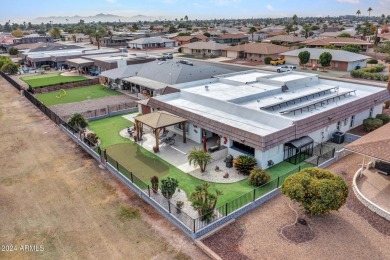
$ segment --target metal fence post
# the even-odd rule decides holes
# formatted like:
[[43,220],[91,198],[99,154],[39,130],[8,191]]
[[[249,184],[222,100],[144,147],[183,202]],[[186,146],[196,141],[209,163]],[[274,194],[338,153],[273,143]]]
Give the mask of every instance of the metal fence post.
[[253,192],[253,201],[255,201],[256,195],[256,189],[254,189]]
[[119,170],[119,166],[118,161],[116,161],[116,166],[118,172]]
[[171,213],[171,207],[169,199],[168,200],[168,205],[169,213]]
[[134,183],[133,179],[133,175],[131,171],[130,174],[130,175],[132,183]]
[[193,219],[193,231],[195,234],[195,223],[196,219]]
[[228,203],[226,203],[225,206],[225,216],[229,215],[228,214]]
[[148,195],[150,198],[150,189],[149,185],[147,185],[148,189]]
[[301,166],[298,167],[298,172],[302,171],[301,170]]
[[280,176],[278,176],[277,183],[277,189],[279,186]]

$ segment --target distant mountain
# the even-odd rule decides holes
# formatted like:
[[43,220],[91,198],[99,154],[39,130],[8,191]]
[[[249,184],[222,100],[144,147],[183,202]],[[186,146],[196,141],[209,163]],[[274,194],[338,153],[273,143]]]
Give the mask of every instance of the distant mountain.
[[135,16],[129,17],[119,16],[117,15],[100,13],[93,16],[82,16],[78,15],[70,16],[59,16],[39,17],[35,18],[31,23],[36,24],[43,22],[44,23],[50,23],[50,21],[53,23],[60,23],[64,24],[69,23],[78,23],[82,19],[85,23],[98,22],[114,22],[116,21],[127,22],[148,21],[153,21],[157,19],[161,19],[161,17],[154,17],[142,15],[140,14]]

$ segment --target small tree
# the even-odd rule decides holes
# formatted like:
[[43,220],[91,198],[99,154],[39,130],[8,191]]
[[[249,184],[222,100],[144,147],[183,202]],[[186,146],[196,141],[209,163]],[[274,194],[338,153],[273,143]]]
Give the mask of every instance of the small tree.
[[76,113],[68,120],[68,124],[77,131],[79,131],[83,128],[87,127],[88,126],[88,122],[80,113]]
[[157,176],[154,176],[152,177],[151,178],[152,189],[155,194],[158,190],[159,184],[159,178]]
[[251,27],[249,30],[250,35],[251,33],[252,38],[252,42],[254,42],[253,36],[254,38],[254,33],[258,31],[257,30],[255,27]]
[[305,68],[305,65],[309,62],[310,58],[310,52],[306,50],[307,51],[303,51],[298,54],[299,60],[300,60],[300,64],[302,64]]
[[352,38],[351,34],[346,32],[344,32],[338,35],[337,36],[337,37],[342,38]]
[[88,144],[90,146],[94,146],[98,144],[99,137],[94,133],[90,132],[92,133],[88,133],[86,137],[84,138],[84,142]]
[[327,52],[323,52],[320,56],[319,58],[319,62],[323,68],[325,72],[325,67],[329,67],[332,59],[332,57],[331,53]]
[[49,34],[55,39],[61,38],[61,32],[59,28],[55,27],[49,31]]
[[18,49],[14,47],[11,47],[8,52],[10,56],[11,55],[18,55],[19,53]]
[[191,193],[190,198],[190,200],[192,203],[193,208],[198,211],[199,216],[200,216],[202,221],[204,221],[209,222],[214,216],[215,215],[214,210],[217,204],[218,198],[218,196],[223,195],[222,191],[221,191],[217,189],[215,193],[216,194],[214,194],[209,191],[210,183],[207,182],[203,184],[203,185],[195,187],[195,191]]
[[202,173],[205,171],[207,164],[209,164],[212,160],[212,158],[210,154],[201,149],[192,148],[189,153],[187,157],[188,160],[190,165],[194,164],[192,165],[196,166],[199,165],[200,169]]
[[251,172],[248,178],[248,182],[249,184],[257,187],[265,184],[270,181],[271,177],[269,173],[267,173],[264,169],[260,168],[254,168]]
[[299,172],[288,177],[284,182],[281,189],[282,193],[294,201],[299,202],[310,215],[320,215],[328,213],[332,210],[337,210],[345,203],[348,196],[348,187],[343,178],[335,175],[329,171],[318,168],[307,168]]
[[252,170],[254,169],[257,164],[257,162],[255,158],[251,156],[244,155],[240,155],[235,159],[233,161],[235,169],[240,173],[244,175],[249,175]]
[[168,199],[171,199],[177,188],[179,184],[178,180],[168,177],[165,179],[161,180],[161,191],[163,196]]
[[24,36],[23,31],[19,29],[15,29],[17,30],[14,30],[11,32],[12,36],[20,38]]

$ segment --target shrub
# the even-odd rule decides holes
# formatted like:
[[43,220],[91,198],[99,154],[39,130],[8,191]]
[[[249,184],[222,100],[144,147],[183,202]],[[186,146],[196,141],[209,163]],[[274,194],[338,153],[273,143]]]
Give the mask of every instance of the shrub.
[[151,176],[151,183],[153,192],[155,192],[155,194],[158,190],[159,184],[159,178],[157,176],[153,176],[152,178]]
[[87,134],[86,138],[84,138],[84,142],[88,144],[90,146],[94,146],[98,144],[99,137],[94,133],[91,132]]
[[367,64],[378,64],[378,60],[376,59],[368,59]]
[[196,166],[199,165],[200,169],[202,173],[205,171],[207,164],[209,164],[212,160],[212,156],[208,153],[201,149],[192,148],[189,153],[187,157],[188,160],[190,165],[194,164],[192,165]]
[[328,213],[332,210],[337,210],[345,203],[348,196],[348,187],[343,178],[335,175],[329,171],[318,168],[307,168],[303,170],[286,178],[286,179],[282,185],[281,192],[292,200],[300,203],[307,212],[312,215],[320,215]]
[[270,181],[271,177],[270,174],[261,168],[254,168],[250,173],[248,180],[248,182],[249,184],[257,187],[265,184]]
[[19,52],[17,48],[13,47],[11,47],[8,51],[9,55],[18,55]]
[[2,65],[0,69],[2,72],[10,74],[15,74],[17,73],[19,68],[18,64],[15,63],[11,61],[12,62],[7,62]]
[[363,127],[365,131],[370,132],[382,126],[383,125],[383,121],[381,119],[375,118],[368,118],[363,120]]
[[377,113],[376,118],[382,120],[383,124],[384,125],[390,122],[390,116],[387,114],[381,113],[383,114],[378,114]]
[[265,57],[264,60],[265,65],[266,64],[270,64],[270,63],[272,59],[271,57]]
[[161,191],[163,196],[168,199],[171,199],[177,188],[179,183],[178,180],[168,177],[165,179],[161,180]]
[[81,114],[77,113],[70,118],[69,117],[68,123],[71,127],[77,131],[79,131],[84,128],[88,126],[88,122]]
[[240,155],[240,156],[233,160],[234,166],[239,173],[245,175],[249,175],[250,173],[254,168],[257,164],[257,163],[256,159],[251,156],[244,155]]

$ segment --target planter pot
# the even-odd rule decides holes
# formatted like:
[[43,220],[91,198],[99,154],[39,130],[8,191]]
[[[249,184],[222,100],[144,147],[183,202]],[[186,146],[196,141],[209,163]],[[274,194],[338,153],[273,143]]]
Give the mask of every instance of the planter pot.
[[137,136],[135,136],[133,137],[135,142],[137,142],[138,139]]

